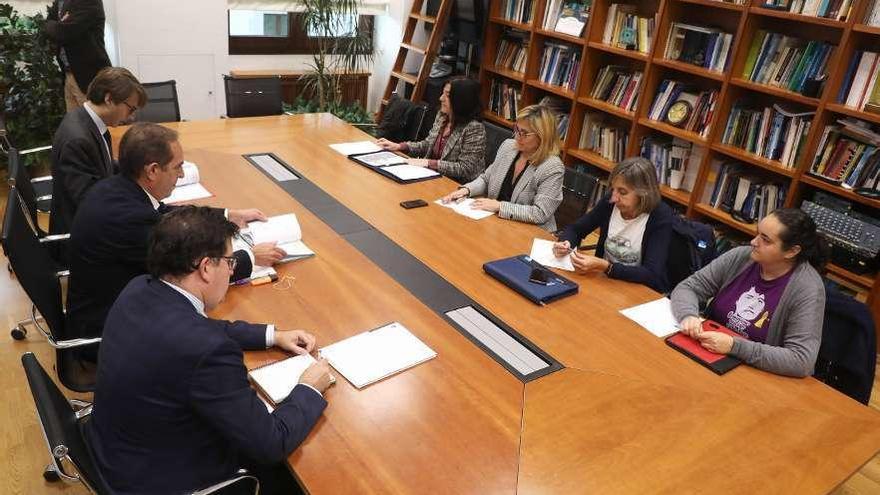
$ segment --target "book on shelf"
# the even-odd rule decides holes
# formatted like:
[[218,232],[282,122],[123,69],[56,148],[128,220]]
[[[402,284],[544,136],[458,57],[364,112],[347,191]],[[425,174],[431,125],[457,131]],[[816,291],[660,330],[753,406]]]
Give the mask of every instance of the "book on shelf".
[[557,120],[557,131],[560,139],[564,139],[569,126],[571,107],[571,103],[569,100],[556,96],[550,95],[546,95],[539,100],[538,104],[548,108],[553,112]]
[[818,97],[818,84],[826,78],[826,69],[835,45],[819,41],[805,41],[798,38],[762,30],[758,30],[749,48],[741,77],[756,83],[781,88],[813,97]]
[[655,32],[656,22],[656,15],[648,17],[639,16],[635,5],[625,4],[612,4],[609,8],[603,34],[602,43],[608,45],[630,50],[634,50],[643,53],[648,53]]
[[605,159],[615,163],[625,159],[629,135],[628,130],[605,123],[602,115],[592,112],[585,113],[577,148],[591,151]]
[[502,79],[496,78],[491,81],[489,100],[489,110],[499,116],[508,120],[515,120],[519,109],[519,104],[521,97],[521,86],[518,84],[509,83]]
[[664,55],[667,59],[680,61],[714,71],[721,72],[725,70],[731,50],[733,35],[715,28],[694,25],[676,22],[672,22],[664,51]]
[[787,191],[787,184],[782,181],[776,181],[770,178],[746,172],[747,168],[736,162],[720,163],[709,204],[714,208],[727,212],[736,220],[746,223],[756,223],[762,218],[776,210],[783,207]]
[[589,18],[592,5],[592,0],[577,1],[565,0],[548,0],[545,8],[544,21],[542,26],[544,30],[551,31],[555,31],[572,36],[579,37],[581,36]]
[[715,112],[719,92],[715,90],[707,91],[698,91],[690,88],[684,83],[669,79],[661,81],[648,113],[649,120],[664,121],[671,107],[681,101],[688,110],[686,119],[677,125],[684,129],[698,134],[704,138],[708,136],[711,122]]
[[671,188],[691,192],[694,186],[698,169],[703,155],[703,148],[695,147],[690,142],[677,138],[662,136],[649,135],[642,140],[640,154],[654,165],[657,175],[658,182]]
[[500,9],[501,17],[508,20],[527,24],[531,22],[534,3],[532,0],[502,0]]
[[778,161],[783,168],[794,169],[803,149],[815,112],[793,112],[775,104],[771,107],[760,109],[750,108],[738,100],[731,111],[722,138],[722,142],[767,159]]
[[872,26],[880,26],[880,0],[873,0],[867,9],[863,21],[865,25]]
[[602,68],[597,75],[590,94],[591,98],[605,102],[629,112],[633,112],[637,103],[643,73],[626,67],[610,65]]
[[524,73],[528,52],[528,33],[513,29],[506,29],[501,38],[495,60],[495,67],[505,69],[515,72]]
[[816,155],[811,165],[809,173],[835,183],[847,189],[859,191],[877,191],[880,177],[880,133],[866,122],[850,118],[839,119],[835,124],[825,126]]
[[539,73],[539,80],[545,84],[558,86],[570,90],[574,90],[576,84],[579,71],[581,52],[579,47],[563,44],[548,42],[544,45]]
[[880,113],[880,74],[880,53],[858,50],[851,59],[844,77],[844,81],[839,91],[837,101],[849,107],[872,113]]
[[825,18],[835,20],[844,21],[848,18],[852,5],[852,0],[766,0],[759,6],[769,9],[788,12],[807,16]]

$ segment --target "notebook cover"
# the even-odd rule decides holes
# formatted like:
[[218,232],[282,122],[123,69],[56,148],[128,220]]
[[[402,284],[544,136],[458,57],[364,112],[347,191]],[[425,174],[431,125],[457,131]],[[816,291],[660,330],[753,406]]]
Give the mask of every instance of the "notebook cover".
[[[483,267],[484,271],[504,284],[511,288],[536,304],[545,304],[564,297],[576,294],[579,289],[578,284],[549,270],[526,255],[519,255],[485,263]],[[548,285],[531,282],[529,277],[533,268],[545,270],[547,274]]]
[[[696,340],[681,332],[679,332],[666,339],[666,343],[670,346],[711,370],[720,376],[741,364],[740,360],[732,356],[714,353],[706,349]],[[725,333],[735,338],[742,338],[731,330],[711,320],[703,320],[702,327],[704,331],[715,331]]]
[[349,159],[394,181],[402,184],[406,184],[430,180],[437,179],[443,176],[439,174],[434,176],[406,180],[402,179],[391,173],[386,171],[380,166],[373,166],[358,158],[361,156],[368,155],[374,153],[369,153],[365,154],[361,154],[348,156]]

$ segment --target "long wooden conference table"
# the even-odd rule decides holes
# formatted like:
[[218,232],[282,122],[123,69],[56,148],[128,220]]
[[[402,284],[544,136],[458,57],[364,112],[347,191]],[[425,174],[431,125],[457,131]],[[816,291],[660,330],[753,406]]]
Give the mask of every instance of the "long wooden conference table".
[[[168,124],[179,131],[187,159],[199,165],[204,186],[215,196],[198,203],[236,208],[256,207],[271,215],[294,212],[301,223],[304,241],[317,256],[278,267],[283,283],[232,289],[213,317],[276,323],[282,329],[306,328],[325,345],[392,321],[400,321],[439,355],[434,359],[358,391],[342,377],[325,394],[329,405],[315,429],[287,461],[302,485],[314,494],[385,493],[557,493],[826,493],[837,487],[880,450],[880,414],[815,380],[779,377],[744,365],[720,377],[678,353],[622,315],[618,311],[659,297],[644,286],[593,276],[569,275],[581,285],[579,294],[544,306],[534,305],[485,274],[481,267],[486,261],[529,252],[533,237],[551,238],[538,227],[492,217],[475,222],[438,205],[404,211],[399,202],[420,197],[430,203],[456,187],[446,178],[402,185],[358,165],[330,149],[328,144],[369,139],[367,135],[326,113]],[[562,369],[525,382],[468,339],[431,301],[451,292],[465,297],[514,330],[560,365]],[[271,152],[302,178],[289,184],[276,181],[242,156]],[[245,362],[250,369],[284,357],[280,351],[248,352]],[[309,182],[312,189],[287,186]]]

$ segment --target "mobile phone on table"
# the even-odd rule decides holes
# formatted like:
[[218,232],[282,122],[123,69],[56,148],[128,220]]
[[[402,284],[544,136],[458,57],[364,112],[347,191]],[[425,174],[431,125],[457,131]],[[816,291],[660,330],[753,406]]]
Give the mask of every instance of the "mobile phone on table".
[[549,283],[548,275],[546,270],[539,268],[533,268],[530,273],[529,277],[529,281],[533,283],[544,285],[548,285]]
[[415,199],[413,200],[401,201],[400,206],[406,209],[409,209],[423,207],[429,205],[424,200],[420,199]]

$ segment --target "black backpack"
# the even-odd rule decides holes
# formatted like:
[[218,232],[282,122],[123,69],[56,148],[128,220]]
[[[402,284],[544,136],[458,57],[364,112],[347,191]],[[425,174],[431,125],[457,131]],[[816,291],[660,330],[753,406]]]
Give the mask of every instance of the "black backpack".
[[672,234],[670,238],[669,253],[667,261],[667,280],[670,291],[683,280],[712,261],[716,256],[714,232],[711,226],[700,222],[688,219],[677,214],[672,221]]

